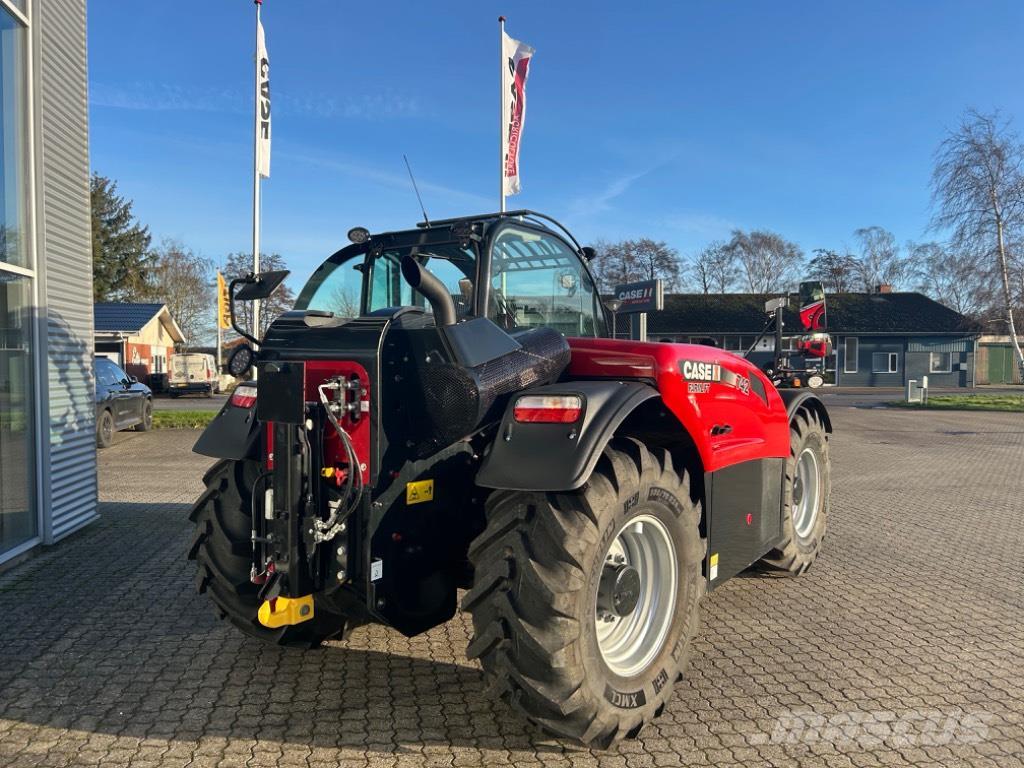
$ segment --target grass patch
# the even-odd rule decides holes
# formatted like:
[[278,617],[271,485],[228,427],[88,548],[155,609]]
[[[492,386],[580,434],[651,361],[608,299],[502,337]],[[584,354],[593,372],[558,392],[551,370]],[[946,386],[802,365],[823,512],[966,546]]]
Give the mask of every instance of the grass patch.
[[188,411],[168,410],[166,411],[154,411],[153,416],[153,429],[204,429],[218,413],[217,411]]
[[921,408],[939,410],[972,410],[979,411],[1024,412],[1024,395],[1005,394],[1001,395],[984,395],[941,395],[929,396],[927,404],[909,403],[902,401],[894,401],[888,404],[896,407],[911,408]]

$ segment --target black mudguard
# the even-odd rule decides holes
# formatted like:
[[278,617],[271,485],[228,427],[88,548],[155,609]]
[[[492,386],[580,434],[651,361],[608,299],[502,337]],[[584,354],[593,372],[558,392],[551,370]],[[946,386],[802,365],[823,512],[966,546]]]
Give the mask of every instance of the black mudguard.
[[238,460],[259,457],[259,433],[255,407],[245,408],[232,405],[230,399],[200,436],[193,448],[195,453],[220,459]]
[[827,433],[831,434],[833,430],[829,414],[823,402],[817,395],[810,391],[801,389],[780,389],[779,393],[787,409],[788,418],[792,419],[798,408],[803,407],[816,412],[821,419]]
[[660,395],[652,386],[639,382],[596,381],[570,381],[525,390],[520,394],[541,395],[579,395],[583,400],[584,412],[575,424],[517,423],[512,415],[516,399],[510,400],[491,449],[484,459],[476,479],[478,486],[499,489],[549,491],[576,489],[584,484],[593,470],[605,446],[624,419],[640,404]]

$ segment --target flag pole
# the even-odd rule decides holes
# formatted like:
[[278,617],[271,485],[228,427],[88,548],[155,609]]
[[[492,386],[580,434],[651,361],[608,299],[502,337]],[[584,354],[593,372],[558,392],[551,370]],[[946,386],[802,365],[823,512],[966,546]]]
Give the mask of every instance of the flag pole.
[[499,15],[499,46],[500,80],[499,128],[499,158],[500,212],[504,213],[506,209],[506,202],[504,178],[505,168],[505,138],[504,109],[505,99],[507,98],[505,76],[507,65],[504,59],[504,28],[506,17]]
[[[259,160],[260,104],[261,95],[260,90],[259,33],[261,22],[261,12],[262,0],[253,0],[256,7],[256,23],[254,53],[254,114],[253,169],[253,227],[252,234],[253,272],[257,275],[260,271],[260,224],[261,190]],[[252,301],[253,313],[252,335],[259,339],[260,300]]]

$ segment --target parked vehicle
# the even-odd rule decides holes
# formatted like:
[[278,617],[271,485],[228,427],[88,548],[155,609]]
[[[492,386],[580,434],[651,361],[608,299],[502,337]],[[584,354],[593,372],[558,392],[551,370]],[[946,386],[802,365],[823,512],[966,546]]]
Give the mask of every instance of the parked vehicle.
[[[382,623],[412,637],[452,618],[460,588],[475,631],[466,654],[479,660],[493,691],[547,731],[601,748],[637,732],[663,710],[692,653],[702,597],[753,564],[790,576],[804,573],[816,559],[825,533],[830,488],[829,415],[809,390],[778,390],[754,364],[727,351],[705,346],[610,339],[604,307],[587,263],[594,255],[553,219],[527,210],[424,223],[412,230],[373,235],[361,228],[313,273],[293,309],[274,320],[258,347],[238,347],[227,365],[233,375],[245,377],[255,360],[259,380],[241,383],[194,449],[219,460],[204,476],[207,489],[191,510],[197,588],[211,599],[219,614],[244,632],[272,643],[310,647],[365,622]],[[272,272],[231,282],[231,303],[268,297],[288,273]],[[803,649],[794,649],[794,667],[803,663]]]
[[132,428],[138,431],[147,431],[152,428],[153,414],[152,393],[149,387],[139,382],[134,376],[130,376],[112,361],[104,357],[96,357],[95,361],[97,446],[104,449],[111,444],[114,432]]
[[220,386],[216,362],[213,355],[202,353],[176,353],[172,359],[168,391],[171,397],[177,397],[183,394],[196,393],[202,394],[208,397],[220,392]]

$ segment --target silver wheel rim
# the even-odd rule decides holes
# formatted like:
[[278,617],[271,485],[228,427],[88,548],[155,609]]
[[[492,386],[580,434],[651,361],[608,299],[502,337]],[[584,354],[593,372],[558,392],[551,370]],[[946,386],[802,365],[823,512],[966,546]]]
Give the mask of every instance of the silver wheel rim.
[[799,456],[797,462],[796,475],[793,482],[792,503],[792,516],[794,528],[798,537],[806,538],[814,526],[818,511],[820,496],[820,471],[817,455],[809,446],[803,450]]
[[112,439],[113,429],[112,417],[109,416],[109,414],[105,414],[102,420],[101,427],[104,442],[108,442]]
[[624,525],[611,544],[602,565],[623,565],[636,569],[639,576],[639,594],[635,607],[627,615],[619,616],[602,611],[595,598],[595,622],[598,645],[604,662],[613,673],[622,677],[632,677],[646,668],[660,652],[672,624],[677,594],[677,557],[670,535],[663,522],[650,515],[639,515]]

